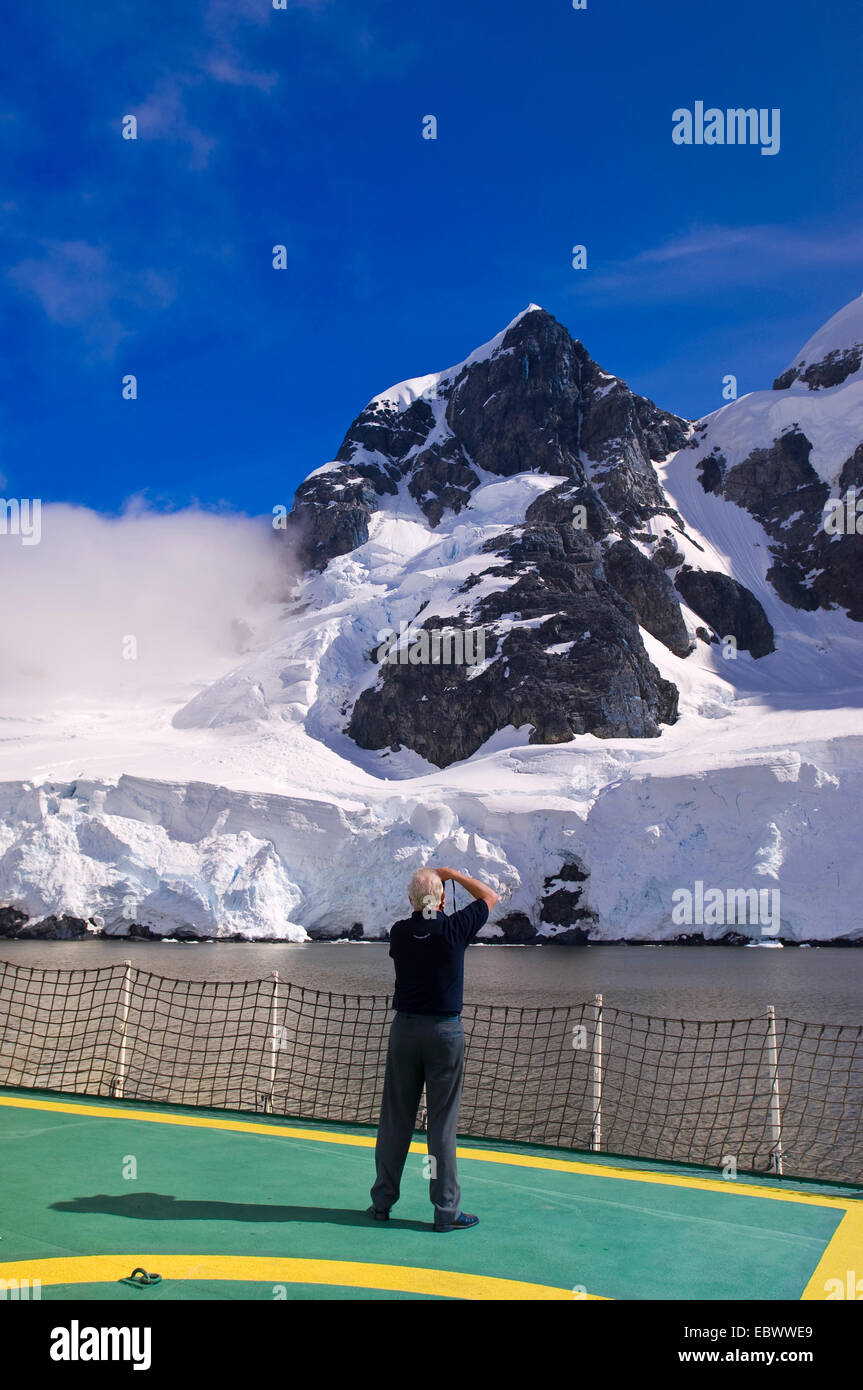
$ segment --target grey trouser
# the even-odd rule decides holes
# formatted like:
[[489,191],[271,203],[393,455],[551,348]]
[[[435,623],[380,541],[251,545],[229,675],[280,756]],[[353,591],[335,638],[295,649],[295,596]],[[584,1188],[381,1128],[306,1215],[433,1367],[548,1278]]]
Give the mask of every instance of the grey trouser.
[[399,1198],[402,1174],[414,1132],[423,1083],[426,1087],[430,1184],[430,1200],[435,1206],[435,1225],[448,1224],[460,1213],[461,1194],[456,1172],[456,1132],[462,1085],[465,1044],[461,1019],[397,1012],[390,1030],[381,1115],[375,1152],[377,1179],[370,1192],[375,1208],[389,1210]]

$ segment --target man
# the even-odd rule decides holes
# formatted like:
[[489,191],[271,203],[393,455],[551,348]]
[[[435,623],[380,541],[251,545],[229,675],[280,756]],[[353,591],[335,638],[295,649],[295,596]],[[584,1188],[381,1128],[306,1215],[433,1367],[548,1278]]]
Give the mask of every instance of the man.
[[[368,1210],[377,1220],[386,1220],[399,1197],[402,1174],[415,1127],[423,1083],[426,1087],[430,1191],[434,1212],[434,1230],[440,1232],[467,1229],[478,1224],[478,1217],[461,1212],[456,1166],[456,1131],[462,1084],[465,1043],[462,1024],[464,953],[482,927],[498,900],[497,892],[479,881],[449,868],[424,868],[415,872],[408,887],[413,916],[396,922],[391,929],[389,953],[395,964],[394,1020],[391,1026],[379,1129],[375,1152],[377,1177],[371,1191],[373,1205]],[[447,917],[444,912],[445,882],[458,882],[476,901]]]

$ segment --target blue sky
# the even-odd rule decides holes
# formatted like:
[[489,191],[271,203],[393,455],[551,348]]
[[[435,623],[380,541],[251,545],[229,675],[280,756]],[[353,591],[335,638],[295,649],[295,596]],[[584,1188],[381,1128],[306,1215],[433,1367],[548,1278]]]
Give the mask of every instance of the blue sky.
[[[397,380],[447,367],[493,335],[531,300],[553,312],[602,364],[662,406],[693,417],[719,406],[722,376],[737,374],[740,392],[766,387],[813,330],[863,288],[859,57],[863,27],[858,0],[819,6],[794,0],[695,6],[691,0],[588,0],[587,11],[573,11],[570,0],[435,0],[295,0],[276,12],[270,0],[194,0],[183,6],[134,0],[90,0],[83,8],[49,0],[5,15],[0,116],[3,353],[0,384],[0,470],[6,495],[78,502],[110,513],[135,496],[166,510],[193,503],[260,513],[287,502],[304,474],[333,457],[347,427],[368,399]],[[781,109],[781,150],[772,158],[751,147],[679,147],[671,142],[672,111],[696,102]],[[126,372],[138,376],[139,400],[122,401],[120,382]],[[588,269],[571,269],[571,246],[587,245]],[[271,247],[288,246],[288,269],[273,271]],[[438,140],[421,139],[422,117],[438,117]],[[120,138],[126,114],[138,117],[138,140]]]

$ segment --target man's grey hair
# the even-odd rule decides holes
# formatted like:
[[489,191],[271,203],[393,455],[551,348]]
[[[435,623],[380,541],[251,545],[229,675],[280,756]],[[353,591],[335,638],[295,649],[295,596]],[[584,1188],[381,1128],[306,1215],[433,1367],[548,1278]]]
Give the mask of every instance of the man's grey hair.
[[443,884],[439,876],[433,869],[423,868],[416,871],[411,878],[408,891],[411,904],[416,911],[421,911],[427,904],[436,910],[443,896]]

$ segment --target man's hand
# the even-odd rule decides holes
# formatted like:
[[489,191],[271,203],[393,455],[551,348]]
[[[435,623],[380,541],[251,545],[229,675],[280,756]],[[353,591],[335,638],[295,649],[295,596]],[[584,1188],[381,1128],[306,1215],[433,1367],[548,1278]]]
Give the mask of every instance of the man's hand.
[[479,881],[450,868],[435,868],[434,872],[438,875],[442,882],[453,881],[470,893],[472,897],[484,901],[491,912],[498,901],[498,895],[495,890]]

